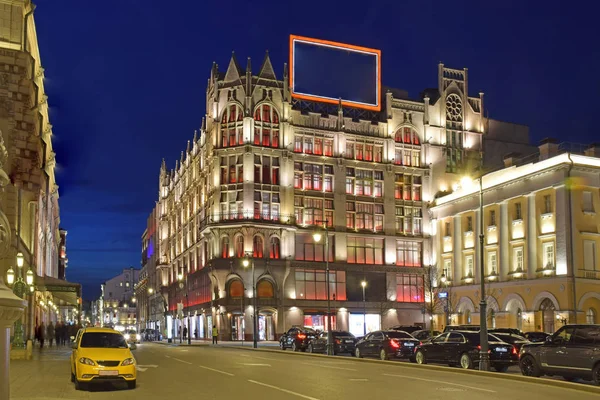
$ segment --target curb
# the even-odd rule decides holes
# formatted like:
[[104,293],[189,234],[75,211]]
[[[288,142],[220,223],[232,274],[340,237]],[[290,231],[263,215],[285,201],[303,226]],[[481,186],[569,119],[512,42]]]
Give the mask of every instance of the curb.
[[[357,362],[371,363],[380,365],[384,364],[413,369],[428,369],[433,371],[437,371],[475,376],[483,376],[503,380],[517,381],[525,383],[530,383],[586,392],[600,395],[600,387],[544,378],[538,378],[525,376],[474,370],[469,370],[447,367],[436,365],[422,365],[410,363],[400,363],[392,361],[383,361],[381,360],[350,357],[343,357],[332,356],[336,359],[345,360],[350,360]],[[301,357],[329,358],[333,357],[322,354],[315,354],[300,352],[285,352],[278,349],[256,349],[252,348],[231,346],[225,348],[240,350],[284,354],[288,354]]]

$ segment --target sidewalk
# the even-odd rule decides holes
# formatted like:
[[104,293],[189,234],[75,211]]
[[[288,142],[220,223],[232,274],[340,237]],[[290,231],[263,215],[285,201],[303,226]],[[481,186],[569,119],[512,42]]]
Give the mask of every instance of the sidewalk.
[[[219,341],[217,345],[213,345],[211,339],[192,339],[191,346],[203,346],[226,347],[253,347],[253,341]],[[170,343],[166,340],[159,341],[141,342],[144,343],[155,343],[163,345],[178,346],[189,346],[186,339],[179,342],[179,338]],[[279,341],[258,341],[258,347],[267,348],[279,348]]]

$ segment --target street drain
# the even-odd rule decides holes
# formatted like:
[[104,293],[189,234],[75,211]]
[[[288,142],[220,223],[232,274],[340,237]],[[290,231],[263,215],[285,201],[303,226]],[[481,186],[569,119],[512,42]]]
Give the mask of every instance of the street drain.
[[452,392],[463,392],[467,390],[465,389],[458,388],[452,387],[441,387],[443,388],[438,388],[439,391]]

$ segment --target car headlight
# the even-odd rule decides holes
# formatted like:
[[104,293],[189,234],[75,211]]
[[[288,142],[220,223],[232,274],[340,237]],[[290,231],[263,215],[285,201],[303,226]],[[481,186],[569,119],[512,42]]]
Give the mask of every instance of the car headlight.
[[95,365],[94,361],[90,359],[85,357],[81,357],[79,360],[80,363],[87,365],[91,365],[91,366]]
[[140,341],[141,339],[141,335],[137,334],[136,335],[136,340]]
[[125,334],[124,337],[127,341],[128,340],[130,339],[130,335],[129,334]]
[[123,366],[127,366],[135,364],[135,360],[132,358],[128,358],[124,360],[121,365]]

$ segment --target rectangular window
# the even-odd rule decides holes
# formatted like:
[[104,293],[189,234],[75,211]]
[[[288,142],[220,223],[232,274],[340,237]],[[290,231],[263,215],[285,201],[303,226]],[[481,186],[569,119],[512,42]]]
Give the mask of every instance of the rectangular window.
[[470,255],[465,257],[465,267],[466,265],[465,272],[465,277],[468,278],[472,278],[474,275],[474,259],[472,255]]
[[583,205],[583,211],[586,212],[594,212],[593,201],[593,193],[589,191],[585,191],[582,193]]
[[488,253],[488,274],[491,275],[497,275],[497,253],[494,251]]
[[[295,238],[295,259],[302,261],[317,261],[321,262],[325,261],[325,248],[324,250],[325,237],[321,238],[320,242],[315,242],[311,234],[297,234]],[[329,261],[333,263],[334,245],[334,235],[329,235]]]
[[377,162],[382,162],[383,160],[383,147],[381,146],[375,146],[374,149],[374,161]]
[[306,154],[313,154],[313,138],[311,137],[304,137],[304,143],[303,152]]
[[[322,270],[306,269],[295,269],[296,295],[296,299],[315,300],[327,300],[327,278],[326,271]],[[329,275],[329,289],[330,300],[346,300],[346,275],[345,271],[335,271],[330,270]]]
[[346,148],[345,157],[350,159],[354,159],[354,143],[350,142],[347,142],[346,144]]
[[515,247],[513,251],[513,261],[514,271],[517,272],[523,272],[524,270],[524,258],[523,247]]
[[416,151],[413,151],[413,155],[412,166],[415,167],[420,167],[420,152]]
[[467,219],[467,232],[472,232],[473,230],[473,223],[472,216],[468,216]]
[[384,261],[383,247],[384,243],[383,239],[375,238],[355,237],[349,236],[347,239],[347,262],[353,264],[373,264],[382,265]]
[[303,137],[298,135],[296,135],[294,139],[294,152],[296,152],[301,153],[303,149]]
[[496,214],[495,210],[490,210],[490,221],[489,226],[496,226]]
[[445,225],[445,235],[446,237],[450,237],[451,235],[451,226],[450,222],[446,222]]
[[545,214],[552,213],[552,203],[551,196],[549,195],[545,195],[544,198],[544,212]]
[[596,271],[596,241],[586,240],[584,242],[584,269],[587,271]]
[[446,279],[446,281],[451,281],[452,279],[452,260],[450,259],[444,259],[442,274]]
[[348,178],[347,176],[346,181],[346,194],[349,194],[354,195],[354,178]]
[[406,267],[422,267],[422,242],[404,241],[398,240],[397,244],[396,265]]
[[317,155],[322,155],[323,153],[323,140],[320,138],[315,138],[314,141],[314,154]]
[[423,276],[412,274],[396,274],[396,302],[417,303],[422,303],[424,300],[424,287]]
[[522,205],[520,202],[515,204],[515,220],[522,220]]
[[333,140],[329,139],[324,139],[324,148],[323,155],[328,156],[333,156]]
[[555,258],[554,243],[552,242],[546,242],[548,243],[543,243],[543,264],[545,269],[553,269],[555,265]]

